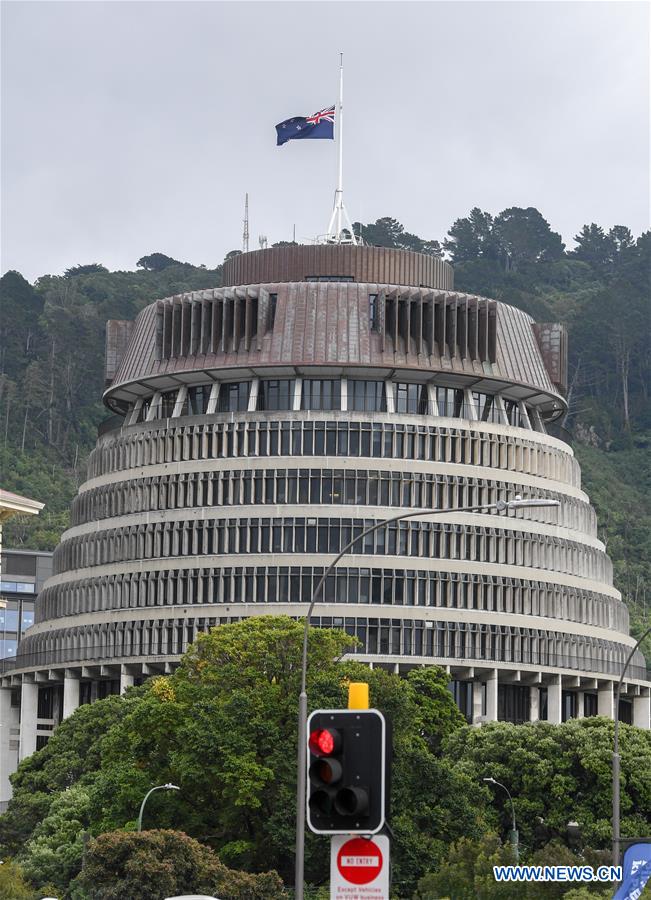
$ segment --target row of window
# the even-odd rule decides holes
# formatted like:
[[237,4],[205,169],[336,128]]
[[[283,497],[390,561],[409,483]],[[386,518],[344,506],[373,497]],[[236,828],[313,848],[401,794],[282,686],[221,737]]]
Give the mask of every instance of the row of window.
[[34,623],[34,613],[33,609],[23,609],[22,616],[18,609],[0,609],[0,633],[8,632],[11,633],[16,633],[24,631]]
[[15,593],[27,593],[32,594],[36,593],[35,584],[32,582],[15,582],[3,580],[0,583],[0,592]]
[[[512,499],[523,489],[510,488],[489,480],[413,472],[397,472],[315,469],[248,469],[211,471],[143,478],[92,488],[79,494],[72,503],[72,525],[137,513],[162,510],[273,504],[308,504],[353,505],[437,509],[477,506]],[[593,527],[593,512],[587,503],[546,491],[536,491],[537,495],[560,500],[563,506],[553,509],[553,519],[546,508],[531,508],[526,515],[531,521],[549,521],[585,533]]]
[[[490,625],[475,626],[460,622],[426,622],[416,619],[388,619],[321,616],[312,621],[318,626],[342,628],[358,641],[354,652],[367,655],[381,655],[475,662],[493,662],[555,667],[593,673],[620,674],[628,653],[628,648],[614,642],[535,629]],[[101,625],[65,629],[27,637],[21,645],[18,663],[20,667],[49,665],[78,661],[91,661],[112,658],[178,656],[186,651],[198,632],[231,621],[238,621],[237,617],[219,619],[113,622]],[[643,678],[646,673],[641,654],[637,654],[628,670],[631,678]]]
[[[66,540],[57,547],[54,560],[54,573],[137,560],[168,559],[171,567],[178,557],[206,555],[236,555],[269,553],[298,554],[310,553],[339,554],[354,538],[378,521],[367,519],[312,518],[236,519],[216,518],[202,520],[147,523],[120,529],[110,529]],[[424,521],[404,521],[383,525],[365,537],[351,552],[359,554],[397,556],[531,567],[546,572],[558,572],[610,583],[612,572],[610,560],[602,551],[574,542],[550,536],[490,527],[463,526]]]
[[[372,604],[470,609],[488,612],[538,616],[582,622],[628,634],[628,611],[624,604],[608,596],[581,589],[560,587],[549,583],[510,577],[410,569],[340,567],[328,577],[324,595],[327,601],[344,604]],[[259,566],[168,570],[95,577],[45,588],[39,599],[38,620],[43,621],[90,612],[179,605],[249,603],[309,603],[324,571],[321,567]]]
[[338,421],[266,421],[210,422],[198,425],[157,427],[148,432],[130,430],[104,439],[90,455],[88,469],[89,478],[145,465],[204,459],[240,457],[321,456],[364,457],[437,462],[489,467],[539,476],[580,487],[580,473],[578,464],[571,454],[537,442],[467,429],[385,423]]
[[[387,382],[380,380],[346,379],[345,402],[341,379],[260,379],[256,382],[248,381],[210,383],[188,388],[176,414],[178,416],[207,414],[213,388],[217,391],[214,411],[220,413],[247,411],[251,405],[251,393],[253,385],[258,386],[254,407],[258,411],[288,411],[294,409],[323,411],[342,410],[362,412],[387,412]],[[474,391],[467,395],[464,390],[435,386],[431,399],[426,384],[396,382],[390,384],[393,412],[400,414],[429,415],[468,419],[531,428],[531,420],[523,418],[516,401],[505,399],[503,413],[494,396]],[[155,394],[141,402],[133,423],[173,417],[179,395],[179,388]]]

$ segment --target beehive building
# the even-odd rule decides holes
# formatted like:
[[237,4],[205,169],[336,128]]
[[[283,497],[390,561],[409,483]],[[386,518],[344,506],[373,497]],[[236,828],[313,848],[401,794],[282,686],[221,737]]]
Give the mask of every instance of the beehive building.
[[[21,756],[78,704],[120,689],[154,672],[169,672],[197,633],[244,617],[272,613],[303,616],[317,580],[339,549],[365,526],[413,507],[440,511],[525,496],[558,499],[560,508],[526,509],[513,514],[434,512],[377,531],[343,559],[316,610],[316,623],[343,628],[359,638],[359,658],[397,671],[434,663],[448,668],[455,697],[469,721],[546,719],[555,723],[572,716],[613,715],[613,689],[634,641],[629,635],[627,610],[612,583],[612,572],[571,446],[548,432],[565,408],[566,340],[562,326],[534,323],[526,313],[503,303],[454,291],[452,267],[438,259],[410,252],[360,246],[321,245],[274,248],[240,255],[224,264],[223,286],[152,302],[133,322],[110,322],[107,331],[107,384],[104,400],[114,415],[102,428],[72,512],[72,523],[54,554],[54,572],[39,598],[35,624],[20,645],[16,664],[2,684],[21,691]],[[643,656],[635,654],[626,677],[621,717],[649,728],[649,688]]]

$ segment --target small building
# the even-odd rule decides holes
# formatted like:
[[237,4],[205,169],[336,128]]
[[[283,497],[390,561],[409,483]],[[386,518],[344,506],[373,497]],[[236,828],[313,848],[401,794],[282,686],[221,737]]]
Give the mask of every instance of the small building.
[[[18,643],[23,634],[34,622],[34,609],[36,597],[46,579],[52,574],[52,554],[29,551],[2,551],[2,534],[3,524],[15,515],[37,515],[43,509],[44,504],[0,488],[0,672],[5,673],[7,665],[12,666],[16,655]],[[20,690],[0,691],[0,812],[4,809],[11,793],[8,777],[16,769],[19,749],[19,722]]]

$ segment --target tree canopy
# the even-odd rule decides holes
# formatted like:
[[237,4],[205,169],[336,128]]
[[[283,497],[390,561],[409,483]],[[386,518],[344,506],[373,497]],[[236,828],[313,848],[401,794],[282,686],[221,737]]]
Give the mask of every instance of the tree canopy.
[[[287,884],[292,881],[295,819],[297,698],[300,688],[302,625],[287,617],[261,616],[218,628],[198,638],[173,676],[152,678],[143,687],[80,708],[58,727],[47,746],[22,762],[13,778],[14,796],[0,822],[0,848],[15,854],[35,883],[63,884],[79,871],[84,831],[96,836],[134,826],[140,803],[150,786],[170,782],[180,785],[181,791],[153,793],[146,807],[145,826],[181,830],[214,850],[224,865],[254,873],[276,869]],[[405,678],[340,658],[355,642],[346,634],[325,629],[310,629],[307,692],[313,708],[346,707],[349,680],[368,680],[373,704],[392,719],[394,738],[393,822],[396,879],[410,891],[422,872],[422,859],[437,860],[450,840],[481,831],[482,813],[472,798],[473,784],[464,773],[456,773],[440,752],[445,740],[464,724],[447,686],[447,676],[435,667],[416,671]],[[328,867],[321,839],[309,834],[306,851],[307,880],[318,885],[327,877]]]
[[142,257],[137,261],[137,266],[153,272],[159,272],[172,266],[180,266],[185,264],[160,252],[156,252]]

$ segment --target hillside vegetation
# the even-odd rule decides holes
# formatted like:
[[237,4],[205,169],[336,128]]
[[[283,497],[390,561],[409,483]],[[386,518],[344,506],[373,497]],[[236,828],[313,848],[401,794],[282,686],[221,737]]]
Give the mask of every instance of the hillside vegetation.
[[[456,289],[494,297],[523,309],[540,321],[561,321],[567,326],[570,340],[569,414],[564,422],[583,468],[584,485],[598,510],[601,535],[614,562],[616,582],[631,610],[635,634],[649,618],[651,603],[651,435],[649,309],[651,231],[635,238],[624,225],[605,230],[595,224],[586,225],[576,237],[577,247],[570,253],[537,209],[510,208],[494,216],[475,208],[464,218],[454,221],[444,241],[419,238],[390,217],[355,227],[368,243],[447,256],[454,266]],[[95,441],[97,426],[108,414],[99,401],[103,388],[105,320],[132,318],[153,299],[221,284],[221,268],[196,267],[155,252],[138,260],[136,271],[110,272],[99,263],[76,265],[60,276],[43,276],[32,285],[17,272],[7,272],[0,280],[2,309],[0,320],[0,466],[3,487],[46,502],[40,517],[12,521],[6,529],[5,545],[52,550],[69,520],[69,505],[84,475],[85,461]],[[651,658],[650,641],[644,649]]]

